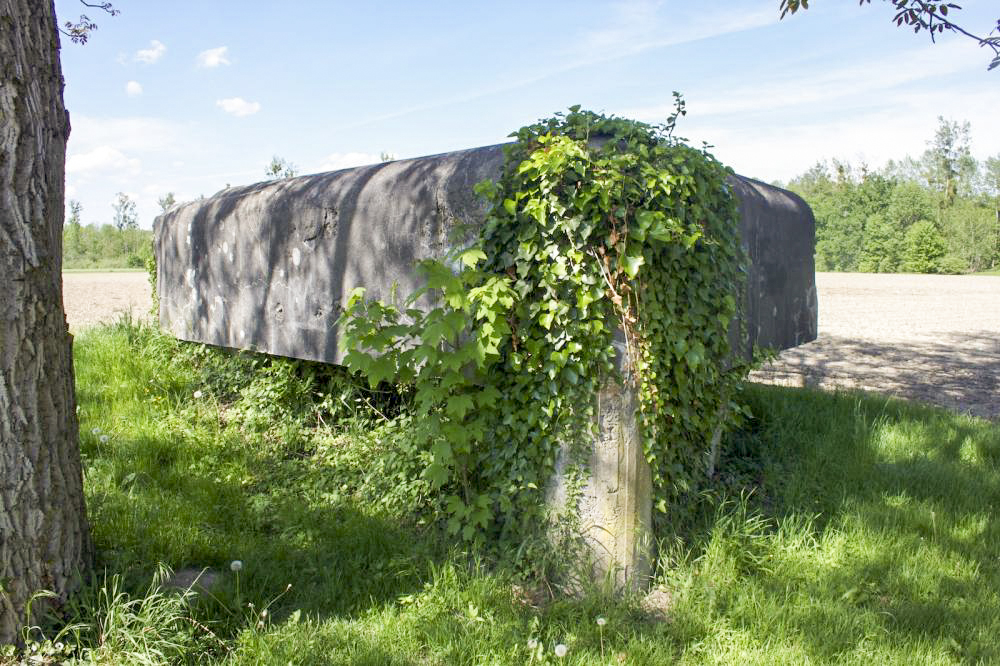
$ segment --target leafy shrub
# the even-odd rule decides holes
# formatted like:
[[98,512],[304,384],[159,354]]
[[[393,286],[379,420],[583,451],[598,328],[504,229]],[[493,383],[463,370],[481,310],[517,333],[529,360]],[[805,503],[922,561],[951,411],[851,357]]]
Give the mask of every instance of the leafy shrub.
[[[705,151],[694,150],[673,136],[675,120],[685,112],[678,95],[677,110],[664,126],[654,126],[573,109],[517,131],[498,182],[476,187],[492,206],[478,240],[444,260],[420,263],[427,285],[410,296],[410,302],[430,290],[439,304],[427,312],[364,299],[363,289],[355,290],[344,317],[350,367],[369,376],[372,387],[391,379],[414,389],[414,412],[410,436],[427,461],[421,472],[448,518],[448,529],[467,540],[500,544],[521,543],[543,525],[543,494],[564,445],[576,453],[569,470],[584,464],[595,425],[596,395],[606,381],[627,381],[638,388],[645,454],[651,465],[661,511],[681,494],[697,488],[713,431],[741,415],[734,391],[743,368],[734,366],[727,333],[736,311],[744,258],[739,248],[736,206],[724,178],[730,173]],[[614,330],[621,332],[622,365],[613,342]]]
[[940,259],[938,263],[938,272],[944,274],[949,274],[954,275],[968,273],[968,263],[961,258],[950,254]]
[[913,224],[906,232],[903,269],[910,272],[923,273],[936,273],[941,271],[941,261],[945,254],[945,246],[944,239],[934,223],[926,220],[922,220]]

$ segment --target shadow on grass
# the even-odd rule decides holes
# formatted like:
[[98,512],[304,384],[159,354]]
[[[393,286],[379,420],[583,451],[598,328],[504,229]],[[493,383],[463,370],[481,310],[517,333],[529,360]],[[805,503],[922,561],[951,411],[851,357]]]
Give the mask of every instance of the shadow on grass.
[[775,361],[753,373],[753,380],[774,384],[831,389],[839,387],[870,390],[970,413],[983,418],[1000,419],[1000,343],[992,330],[964,333],[938,333],[934,339],[916,339],[903,342],[866,340],[824,335],[813,342],[782,352]]
[[[740,539],[739,528],[720,537],[717,517],[690,538],[702,554],[704,571],[719,578],[729,562],[741,578],[730,581],[743,589],[720,591],[726,610],[710,607],[695,593],[687,612],[707,614],[722,625],[759,626],[762,639],[788,641],[819,662],[840,660],[866,649],[885,657],[904,646],[920,647],[926,655],[992,663],[1000,659],[996,636],[1000,630],[1000,527],[995,510],[1000,504],[1000,427],[946,412],[857,393],[837,393],[755,386],[748,391],[758,421],[753,438],[762,461],[762,476],[752,508],[769,519],[766,533]],[[722,556],[713,556],[712,540],[723,539]],[[749,542],[758,551],[750,559],[740,552]],[[702,620],[703,633],[719,627]]]
[[[270,612],[278,618],[297,609],[315,616],[350,615],[416,590],[426,578],[428,568],[448,555],[432,536],[372,511],[363,511],[341,499],[316,500],[327,490],[315,490],[316,480],[287,478],[285,488],[255,487],[251,476],[223,456],[206,464],[184,448],[183,438],[140,437],[121,445],[115,458],[103,468],[97,467],[90,485],[89,509],[101,567],[132,573],[137,588],[159,561],[176,570],[209,568],[221,575],[211,593],[231,609],[251,603],[259,610],[274,599]],[[229,564],[236,559],[242,563],[239,586]],[[263,474],[274,461],[261,458],[254,462]]]
[[[338,475],[304,456],[293,466],[284,453],[303,453],[289,442],[257,441],[238,429],[211,425],[221,414],[153,409],[104,445],[83,429],[90,515],[103,569],[133,573],[134,590],[142,590],[160,560],[175,569],[211,567],[220,578],[198,613],[252,661],[261,655],[354,654],[358,663],[409,663],[405,652],[454,654],[459,662],[506,647],[515,664],[514,642],[525,640],[538,618],[550,644],[571,633],[578,637],[574,650],[604,651],[593,618],[608,613],[616,647],[637,664],[672,660],[769,663],[777,660],[770,646],[787,647],[787,661],[894,663],[1000,660],[994,636],[1000,635],[1000,528],[995,517],[1000,498],[1000,428],[965,417],[871,396],[758,386],[747,389],[757,421],[731,439],[723,475],[735,470],[757,488],[744,513],[721,510],[685,535],[693,557],[665,573],[673,600],[668,623],[655,623],[627,606],[567,601],[539,610],[515,604],[509,585],[487,580],[489,573],[441,574],[457,557],[437,531],[412,527],[387,512],[359,504],[342,489]],[[110,420],[106,407],[117,383],[80,372],[82,413]],[[190,387],[180,375],[162,378],[160,392],[172,406],[182,402]],[[269,604],[274,632],[253,632],[253,614]],[[307,622],[280,624],[298,609]],[[134,372],[133,383],[148,383],[147,370]],[[233,559],[244,563],[238,578],[228,567]],[[98,359],[92,348],[79,359]]]

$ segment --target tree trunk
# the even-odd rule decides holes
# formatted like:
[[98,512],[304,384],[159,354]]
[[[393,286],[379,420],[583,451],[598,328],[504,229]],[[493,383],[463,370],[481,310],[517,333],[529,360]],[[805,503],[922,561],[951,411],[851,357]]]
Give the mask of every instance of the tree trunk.
[[62,303],[61,266],[65,152],[69,125],[62,98],[63,87],[55,11],[51,0],[0,0],[0,643],[15,641],[25,617],[25,604],[36,591],[49,590],[63,599],[89,562],[91,548],[84,507],[70,340]]

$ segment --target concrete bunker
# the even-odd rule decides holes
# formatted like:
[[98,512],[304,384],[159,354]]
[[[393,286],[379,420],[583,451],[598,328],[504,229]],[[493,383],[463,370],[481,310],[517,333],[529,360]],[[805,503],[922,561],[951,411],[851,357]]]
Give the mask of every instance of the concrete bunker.
[[[154,233],[160,326],[182,340],[329,363],[340,363],[346,354],[336,322],[354,287],[365,286],[370,298],[389,298],[394,288],[404,296],[420,285],[414,262],[445,255],[455,228],[481,225],[488,208],[472,191],[477,182],[498,177],[503,163],[503,145],[498,145],[226,189],[209,198],[176,206],[155,220]],[[816,339],[817,309],[813,264],[814,222],[810,208],[795,194],[735,175],[728,181],[739,202],[741,240],[751,260],[744,297],[745,337],[736,347],[747,353],[755,346],[784,349]],[[598,397],[599,436],[595,439],[590,462],[590,477],[576,508],[595,562],[601,571],[613,571],[620,581],[641,579],[648,569],[648,536],[651,524],[651,482],[636,424],[636,400],[630,388],[608,383]],[[556,478],[551,496],[560,501],[560,483]]]

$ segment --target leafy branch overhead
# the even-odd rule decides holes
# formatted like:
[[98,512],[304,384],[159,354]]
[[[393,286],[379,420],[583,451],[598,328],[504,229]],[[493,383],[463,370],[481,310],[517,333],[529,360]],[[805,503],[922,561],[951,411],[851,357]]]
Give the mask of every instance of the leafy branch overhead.
[[[481,183],[476,189],[492,206],[478,240],[444,260],[420,263],[427,285],[402,304],[365,300],[363,290],[356,290],[344,315],[348,366],[367,375],[373,386],[385,380],[412,387],[416,409],[408,447],[419,461],[452,531],[466,539],[504,545],[518,543],[544,525],[544,491],[566,446],[578,457],[568,465],[584,465],[593,435],[598,391],[609,382],[629,381],[639,391],[644,449],[651,466],[660,509],[666,511],[678,494],[695,489],[703,474],[713,432],[742,413],[733,401],[741,368],[733,367],[728,332],[736,311],[744,260],[739,244],[736,205],[725,179],[730,172],[706,152],[691,148],[673,136],[674,122],[684,111],[679,95],[675,115],[657,127],[584,111],[576,108],[515,132],[499,181]],[[415,307],[420,297],[433,306]]]
[[[883,0],[892,4],[896,12],[893,19],[897,26],[904,26],[912,27],[915,33],[926,31],[934,42],[936,36],[946,31],[955,32],[977,41],[980,46],[992,50],[994,55],[987,69],[992,70],[1000,65],[1000,18],[985,38],[968,31],[951,20],[954,11],[961,10],[961,6],[954,3],[919,0]],[[780,6],[782,18],[799,10],[809,9],[809,0],[781,0]],[[870,4],[872,0],[859,0],[859,4]]]
[[[92,32],[98,28],[97,24],[90,19],[87,15],[82,14],[76,22],[70,21],[66,21],[60,31],[75,43],[81,44],[86,44]],[[100,10],[105,12],[111,16],[117,16],[121,11],[114,8],[111,2],[107,2],[89,3],[84,0],[80,0],[81,4],[87,7]]]

